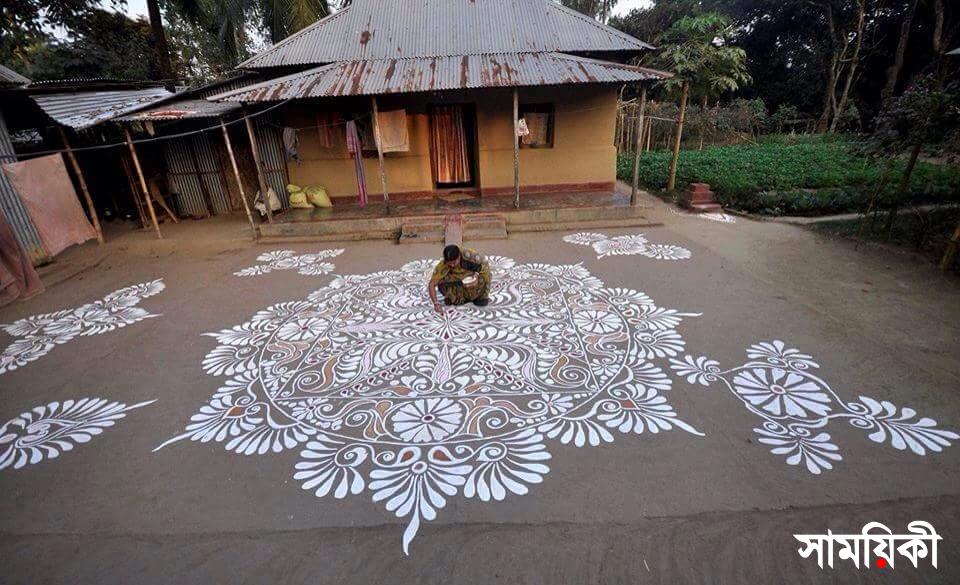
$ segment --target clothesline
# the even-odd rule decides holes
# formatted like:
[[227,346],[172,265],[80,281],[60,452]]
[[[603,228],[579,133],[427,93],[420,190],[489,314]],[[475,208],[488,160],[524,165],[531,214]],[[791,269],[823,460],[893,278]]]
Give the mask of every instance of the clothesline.
[[[132,140],[133,144],[141,144],[186,137],[218,130],[222,127],[218,124],[200,129],[168,135]],[[261,111],[249,114],[224,123],[225,127],[243,122],[247,119],[254,119],[282,106],[293,100],[293,98],[289,98]],[[126,141],[106,144],[71,148],[75,152],[93,151],[126,146]],[[344,126],[349,120],[341,120],[341,121],[328,124],[321,124],[299,127],[292,127],[294,131],[298,132],[306,130],[313,130],[328,127]],[[68,152],[65,148],[24,153],[27,156],[40,156],[52,154],[60,154]],[[573,113],[603,109],[607,109],[606,105],[587,108],[581,108],[570,110],[564,110],[564,113]],[[644,116],[648,119],[677,123],[674,119],[651,116]],[[0,155],[0,159],[18,160],[15,155]],[[371,112],[354,117],[354,120],[372,117]],[[270,122],[265,123],[278,129],[291,128]]]
[[[266,124],[278,129],[285,129],[289,128],[297,132],[339,126],[345,126],[349,120],[343,119],[340,121],[327,124],[320,124],[307,126],[297,127],[281,125],[271,122],[266,122]],[[372,118],[372,113],[366,113],[364,114],[355,116],[351,119],[354,121],[367,118]]]

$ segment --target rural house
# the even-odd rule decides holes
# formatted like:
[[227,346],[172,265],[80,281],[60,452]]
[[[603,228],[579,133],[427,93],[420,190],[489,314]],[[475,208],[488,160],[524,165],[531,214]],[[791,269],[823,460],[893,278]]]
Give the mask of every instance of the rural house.
[[[337,204],[355,200],[363,176],[372,201],[379,201],[385,186],[390,197],[421,196],[454,192],[469,197],[551,192],[610,192],[614,189],[616,153],[614,142],[618,92],[624,84],[655,81],[669,74],[625,64],[652,46],[549,0],[355,0],[352,4],[240,64],[240,68],[270,77],[265,81],[212,96],[212,100],[271,107],[270,119],[285,135],[285,177],[278,181],[276,164],[260,171],[272,173],[275,179],[266,183],[277,189],[284,182],[324,186]],[[363,164],[356,168],[347,143],[353,121]],[[519,137],[515,140],[511,115],[516,112]]]

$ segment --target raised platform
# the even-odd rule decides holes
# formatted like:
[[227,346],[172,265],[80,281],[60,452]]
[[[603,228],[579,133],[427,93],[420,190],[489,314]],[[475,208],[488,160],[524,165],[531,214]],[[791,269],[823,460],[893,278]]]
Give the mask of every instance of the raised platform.
[[388,213],[382,202],[371,203],[362,208],[354,204],[336,203],[333,208],[307,210],[293,209],[275,216],[273,224],[260,224],[261,242],[266,243],[297,241],[316,241],[386,239],[409,241],[443,242],[447,216],[462,216],[464,241],[494,237],[496,224],[504,225],[506,233],[610,227],[633,227],[657,225],[646,218],[644,206],[630,206],[628,195],[612,192],[523,194],[519,210],[513,207],[512,197],[494,196],[449,199],[439,197],[399,202],[392,205]]

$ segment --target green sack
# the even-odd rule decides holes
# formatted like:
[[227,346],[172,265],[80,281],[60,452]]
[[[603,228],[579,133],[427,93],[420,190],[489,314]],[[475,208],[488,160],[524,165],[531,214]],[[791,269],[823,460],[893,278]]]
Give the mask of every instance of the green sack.
[[290,194],[289,198],[290,202],[290,206],[293,208],[299,208],[312,209],[313,205],[307,201],[307,196],[303,191],[298,191]]
[[286,187],[287,192],[292,194],[298,192],[302,191],[302,188],[300,186],[293,184],[288,184]]
[[332,203],[325,188],[320,186],[310,186],[305,189],[305,192],[309,201],[316,207],[332,207]]

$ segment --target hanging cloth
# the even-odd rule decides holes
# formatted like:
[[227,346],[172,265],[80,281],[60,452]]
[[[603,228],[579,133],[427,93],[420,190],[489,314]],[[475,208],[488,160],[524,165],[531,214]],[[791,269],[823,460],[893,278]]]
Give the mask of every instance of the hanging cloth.
[[409,138],[407,124],[407,118],[405,109],[398,110],[379,112],[377,119],[381,141],[381,148],[384,153],[393,152],[405,152],[409,151]]
[[299,162],[298,145],[298,137],[295,128],[285,127],[283,129],[282,138],[287,157],[292,160]]
[[26,208],[47,252],[55,256],[68,247],[95,238],[96,234],[85,213],[66,169],[63,158],[59,153],[5,164],[1,167]]
[[346,141],[348,153],[352,155],[354,161],[355,171],[358,189],[359,203],[360,207],[364,207],[367,202],[367,194],[363,163],[363,148],[357,130],[357,126],[355,121],[351,120],[346,123]]
[[0,307],[18,299],[25,299],[44,291],[44,286],[28,257],[18,242],[12,229],[2,213],[0,213]]

